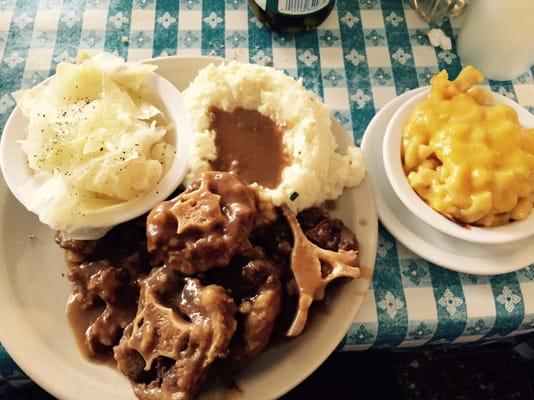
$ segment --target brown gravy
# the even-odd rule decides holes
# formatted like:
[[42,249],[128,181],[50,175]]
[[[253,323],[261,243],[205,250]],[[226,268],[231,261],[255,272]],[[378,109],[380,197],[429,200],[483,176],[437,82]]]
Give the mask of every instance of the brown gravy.
[[89,349],[85,333],[87,329],[103,311],[104,306],[100,307],[84,308],[79,300],[79,295],[74,294],[69,297],[66,314],[68,321],[78,346],[83,356],[88,360],[106,365],[115,368],[116,364],[112,353],[104,355],[99,353],[96,357]]
[[329,200],[325,200],[323,205],[325,209],[329,211],[333,211],[337,209],[337,201],[333,199],[327,199]]
[[233,172],[243,181],[248,184],[256,182],[261,185],[268,188],[275,188],[280,184],[283,170],[289,162],[282,143],[283,133],[274,121],[255,110],[248,110],[241,108],[236,108],[231,112],[227,112],[212,106],[210,129],[215,132],[215,143],[217,150],[217,158],[211,162],[213,170]]

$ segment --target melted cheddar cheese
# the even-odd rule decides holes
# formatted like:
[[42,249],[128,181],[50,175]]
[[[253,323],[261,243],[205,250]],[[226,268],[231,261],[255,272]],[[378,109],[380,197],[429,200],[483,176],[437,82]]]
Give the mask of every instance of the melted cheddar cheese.
[[481,226],[493,226],[505,224],[511,221],[526,219],[532,210],[534,199],[534,129],[525,129],[519,122],[515,110],[507,105],[492,103],[490,92],[474,85],[483,81],[483,75],[473,67],[467,65],[454,81],[449,81],[445,70],[432,77],[430,95],[419,104],[411,116],[403,132],[401,154],[404,171],[412,188],[433,208],[445,216],[458,222]]

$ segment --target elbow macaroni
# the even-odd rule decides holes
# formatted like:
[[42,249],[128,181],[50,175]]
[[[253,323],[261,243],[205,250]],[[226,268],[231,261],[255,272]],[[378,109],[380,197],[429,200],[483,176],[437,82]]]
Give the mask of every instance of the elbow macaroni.
[[532,210],[534,199],[534,129],[526,129],[519,124],[516,112],[511,107],[501,104],[491,105],[491,96],[487,91],[475,86],[484,79],[481,73],[469,65],[463,69],[454,81],[449,81],[447,72],[443,71],[432,78],[430,96],[419,104],[411,116],[403,132],[401,154],[404,171],[412,188],[433,208],[448,218],[463,223],[481,226],[494,226],[527,218]]

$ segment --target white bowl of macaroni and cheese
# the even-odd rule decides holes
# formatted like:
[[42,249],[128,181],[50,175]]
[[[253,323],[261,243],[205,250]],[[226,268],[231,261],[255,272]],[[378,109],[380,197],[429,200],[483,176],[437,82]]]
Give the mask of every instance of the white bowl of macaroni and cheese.
[[445,70],[438,74],[431,81],[431,87],[413,96],[394,114],[387,128],[383,144],[384,166],[390,183],[399,198],[409,210],[428,224],[444,233],[466,241],[488,244],[500,244],[518,241],[534,234],[534,214],[532,210],[534,202],[534,116],[518,104],[503,96],[489,92],[475,85],[483,81],[483,75],[473,67],[466,67],[454,81],[449,81]]

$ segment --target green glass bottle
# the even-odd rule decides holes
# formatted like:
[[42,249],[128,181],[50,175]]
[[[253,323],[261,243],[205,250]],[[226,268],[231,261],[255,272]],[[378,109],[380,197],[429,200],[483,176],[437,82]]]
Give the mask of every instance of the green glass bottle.
[[291,34],[299,33],[319,25],[325,20],[332,10],[336,0],[248,0],[251,8],[256,18],[267,25],[273,30]]

